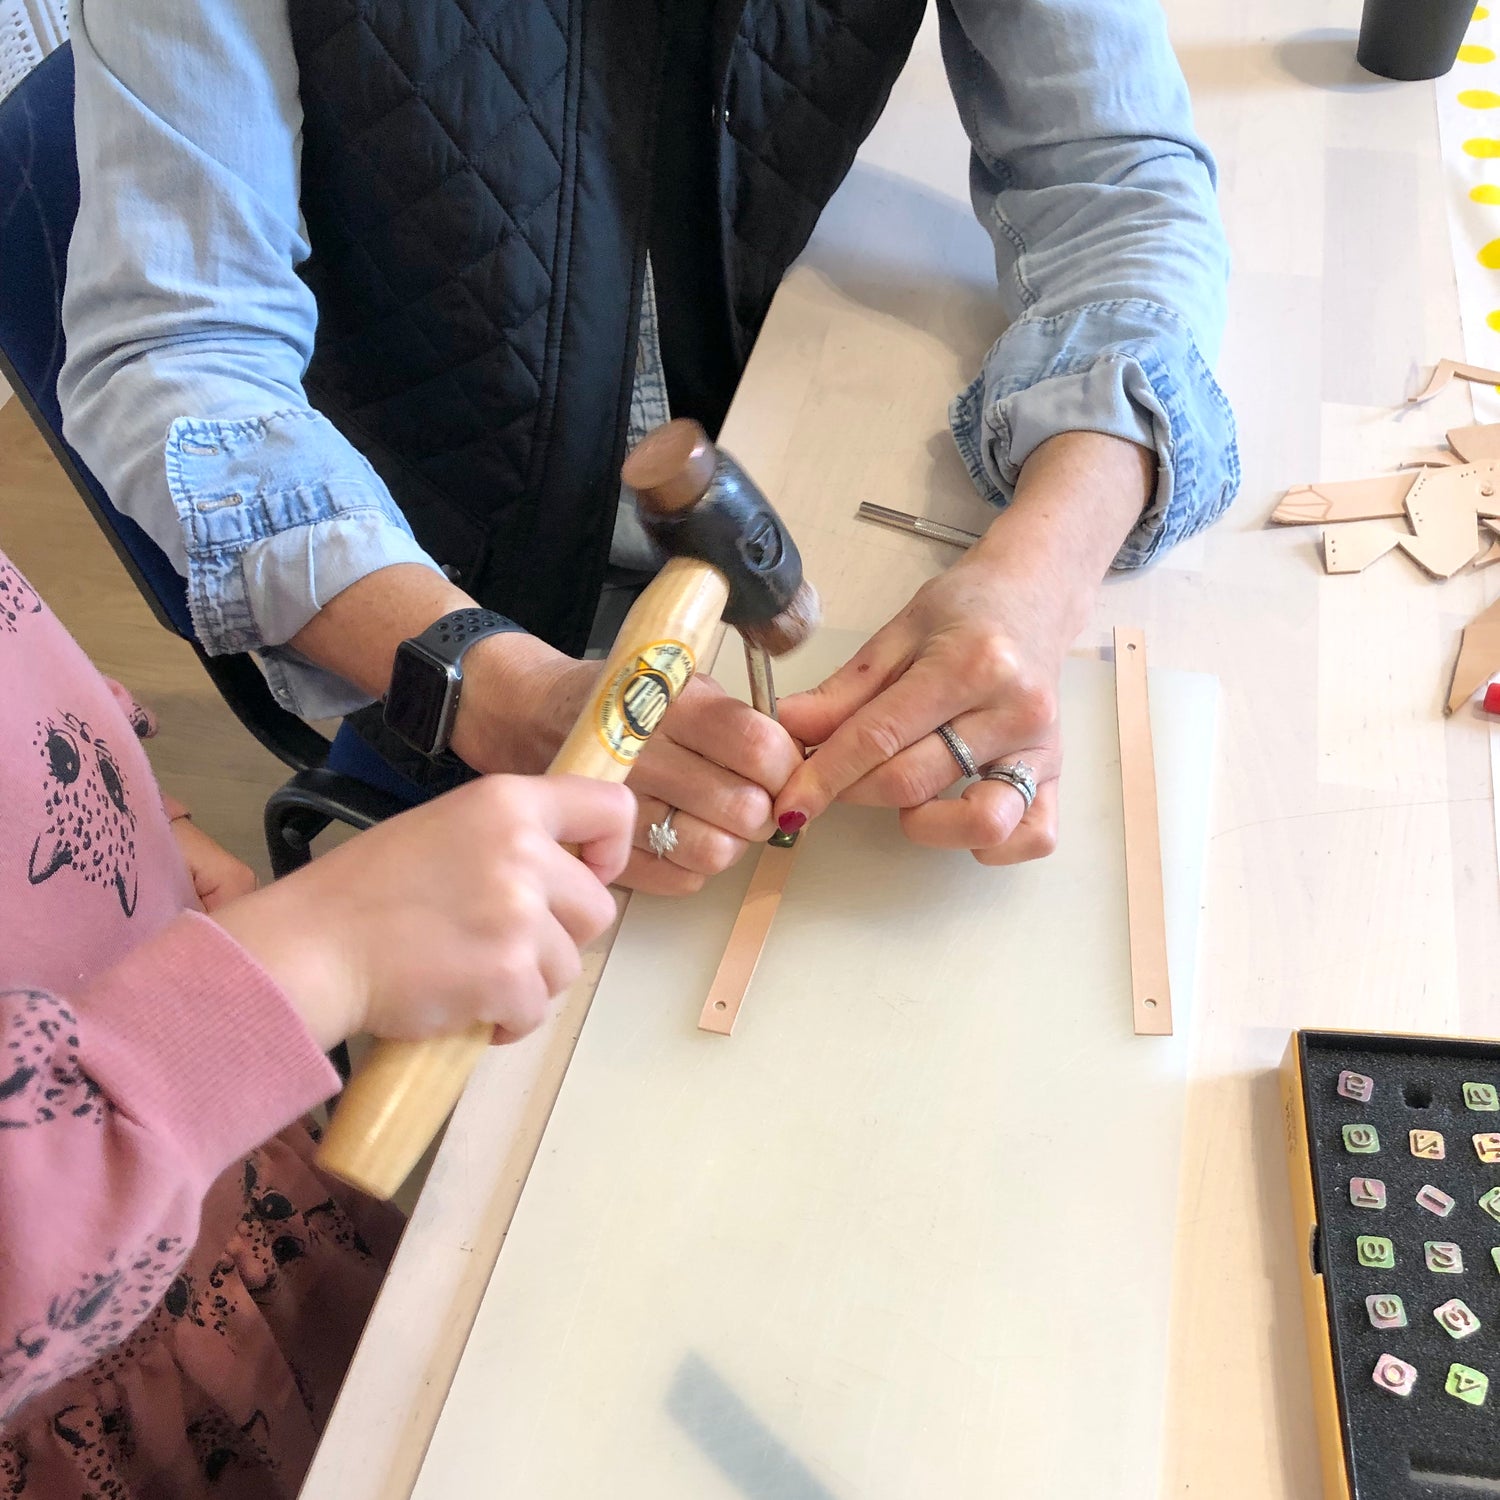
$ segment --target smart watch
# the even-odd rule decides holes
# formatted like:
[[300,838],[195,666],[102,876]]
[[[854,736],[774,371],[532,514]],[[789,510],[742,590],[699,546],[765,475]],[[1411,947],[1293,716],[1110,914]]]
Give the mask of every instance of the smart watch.
[[435,759],[446,753],[458,711],[463,679],[461,663],[466,652],[480,640],[499,633],[524,633],[523,628],[500,614],[483,608],[465,608],[446,614],[418,637],[407,639],[398,646],[383,712],[385,724],[408,744],[427,757]]

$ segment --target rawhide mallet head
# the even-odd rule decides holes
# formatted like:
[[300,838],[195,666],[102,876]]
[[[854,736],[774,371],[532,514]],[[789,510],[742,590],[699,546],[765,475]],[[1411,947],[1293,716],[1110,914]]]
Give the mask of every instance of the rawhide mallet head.
[[644,526],[667,553],[706,561],[723,573],[730,587],[723,620],[735,627],[750,645],[779,657],[803,644],[822,619],[817,591],[803,577],[801,557],[781,518],[755,484],[731,458],[717,450],[697,421],[677,418],[649,432],[626,459],[621,475],[636,495]]

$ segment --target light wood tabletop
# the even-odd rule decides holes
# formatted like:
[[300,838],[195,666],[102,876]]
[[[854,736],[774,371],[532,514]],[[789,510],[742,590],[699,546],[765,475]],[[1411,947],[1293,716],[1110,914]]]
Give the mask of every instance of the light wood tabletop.
[[[1300,1500],[1317,1493],[1316,1453],[1274,1073],[1291,1027],[1324,1026],[1493,1034],[1500,943],[1490,729],[1471,709],[1444,720],[1441,709],[1460,625],[1500,590],[1500,568],[1436,584],[1397,555],[1352,578],[1323,575],[1315,529],[1265,529],[1275,499],[1291,484],[1372,473],[1471,419],[1463,389],[1396,416],[1419,368],[1461,352],[1431,84],[1388,85],[1355,69],[1351,7],[1294,0],[1168,0],[1173,36],[1193,91],[1199,127],[1216,153],[1236,269],[1221,371],[1241,424],[1244,488],[1231,514],[1146,573],[1111,580],[1079,650],[1102,651],[1115,623],[1144,627],[1154,666],[1213,672],[1222,682],[1220,750],[1192,1040],[1175,1283],[1165,1494]],[[836,627],[873,630],[952,554],[943,546],[854,521],[862,499],[977,530],[986,518],[946,434],[945,406],[1000,330],[989,244],[967,206],[966,153],[929,22],[888,111],[776,301],[723,437],[789,519]],[[602,964],[603,947],[548,1031],[487,1058],[453,1120],[304,1491],[304,1500],[390,1500],[408,1495]]]

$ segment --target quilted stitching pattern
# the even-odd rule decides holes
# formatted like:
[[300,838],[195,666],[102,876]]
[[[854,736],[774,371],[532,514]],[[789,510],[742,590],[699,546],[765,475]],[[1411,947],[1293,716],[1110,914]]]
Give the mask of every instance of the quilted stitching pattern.
[[560,202],[568,49],[565,0],[531,0],[515,5],[468,0],[414,7],[401,0],[322,0],[293,6],[306,119],[305,206],[316,254],[308,273],[320,301],[320,333],[310,381],[341,416],[373,434],[478,523],[494,516],[497,497],[520,497],[532,474]]
[[747,357],[782,275],[806,244],[820,212],[849,169],[857,149],[874,124],[907,57],[925,8],[925,0],[756,0],[742,16],[728,80],[723,180],[726,220],[724,255],[741,358]]
[[[320,302],[320,330],[308,390],[385,476],[419,539],[439,561],[459,564],[482,599],[564,645],[587,631],[590,587],[601,572],[614,506],[636,316],[629,279],[644,255],[657,0],[289,0],[304,109],[303,205],[315,254],[305,273]],[[724,264],[739,357],[745,357],[776,287],[882,107],[920,21],[925,0],[718,0],[737,29],[728,59],[727,124],[720,137]]]

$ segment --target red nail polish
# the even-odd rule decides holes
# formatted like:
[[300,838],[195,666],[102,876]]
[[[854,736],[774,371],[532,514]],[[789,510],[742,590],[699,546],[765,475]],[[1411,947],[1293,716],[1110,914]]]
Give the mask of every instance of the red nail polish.
[[778,820],[778,828],[783,832],[791,833],[801,830],[808,821],[807,815],[800,811],[789,811],[780,816]]

